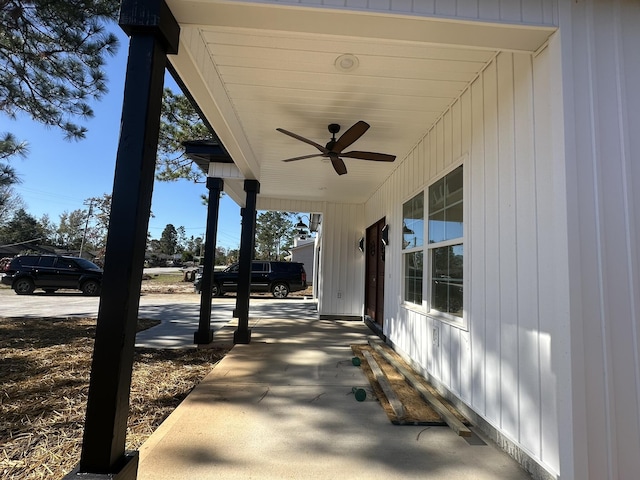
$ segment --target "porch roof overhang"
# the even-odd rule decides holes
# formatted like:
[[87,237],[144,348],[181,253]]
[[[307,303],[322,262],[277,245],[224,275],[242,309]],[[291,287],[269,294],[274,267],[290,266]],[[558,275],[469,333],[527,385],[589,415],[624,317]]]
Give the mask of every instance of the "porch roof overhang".
[[[533,53],[543,46],[556,27],[546,25],[519,25],[407,15],[306,6],[288,6],[272,3],[166,0],[182,29],[178,54],[168,56],[171,65],[198,105],[237,167],[237,178],[225,179],[225,191],[239,204],[244,204],[243,179],[257,179],[261,186],[261,197],[322,202],[363,203],[371,196],[402,160],[494,57],[500,51]],[[348,174],[338,176],[328,161],[317,157],[284,164],[283,159],[317,153],[314,147],[282,134],[276,128],[289,130],[323,145],[331,138],[326,126],[332,123],[341,124],[341,133],[359,120],[365,120],[372,128],[349,149],[388,153],[398,156],[395,163],[387,163],[345,159]],[[341,69],[336,59],[345,54],[356,56],[357,69]],[[446,137],[450,132],[437,132]]]

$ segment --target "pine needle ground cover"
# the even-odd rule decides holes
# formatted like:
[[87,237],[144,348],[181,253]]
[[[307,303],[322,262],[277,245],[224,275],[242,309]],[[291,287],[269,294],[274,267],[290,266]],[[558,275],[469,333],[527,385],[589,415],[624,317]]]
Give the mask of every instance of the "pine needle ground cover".
[[[96,320],[89,318],[0,318],[0,479],[52,479],[61,478],[75,467],[80,456]],[[227,347],[209,349],[136,349],[132,383],[126,450],[136,450],[227,352]],[[138,330],[148,328],[158,322],[147,320],[139,320]]]

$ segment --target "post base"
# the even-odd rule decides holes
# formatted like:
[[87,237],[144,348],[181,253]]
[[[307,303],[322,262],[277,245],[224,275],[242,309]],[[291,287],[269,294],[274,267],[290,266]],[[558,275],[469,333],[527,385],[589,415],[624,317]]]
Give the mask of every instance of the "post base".
[[125,454],[119,466],[115,472],[103,473],[81,472],[79,465],[72,471],[64,477],[64,480],[136,480],[137,476],[137,471],[139,460],[139,455],[138,451],[132,451]]
[[194,333],[194,344],[204,345],[205,344],[210,344],[213,340],[214,333],[212,329],[211,328],[208,332],[206,331],[203,332],[199,330]]
[[234,333],[234,344],[249,344],[251,340],[251,330],[249,329],[247,330],[236,330]]

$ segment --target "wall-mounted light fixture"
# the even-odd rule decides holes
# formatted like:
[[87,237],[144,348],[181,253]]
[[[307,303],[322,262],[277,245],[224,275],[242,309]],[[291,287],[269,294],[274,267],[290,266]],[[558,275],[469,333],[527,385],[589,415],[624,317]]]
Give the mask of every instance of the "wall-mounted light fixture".
[[381,233],[381,237],[382,243],[386,246],[390,245],[389,244],[389,225],[387,224],[382,228]]
[[298,218],[298,222],[295,226],[296,229],[308,229],[309,227],[303,222],[301,217],[299,215]]
[[414,235],[415,233],[413,230],[408,227],[407,227],[405,223],[403,223],[403,235]]

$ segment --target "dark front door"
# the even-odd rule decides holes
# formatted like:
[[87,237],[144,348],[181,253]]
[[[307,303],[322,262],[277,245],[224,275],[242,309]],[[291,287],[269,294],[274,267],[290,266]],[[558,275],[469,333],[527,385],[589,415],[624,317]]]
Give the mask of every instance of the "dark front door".
[[385,225],[385,219],[383,218],[368,228],[366,232],[365,252],[366,258],[365,315],[381,327],[383,326],[384,312],[384,305],[385,247],[382,241],[382,230]]

